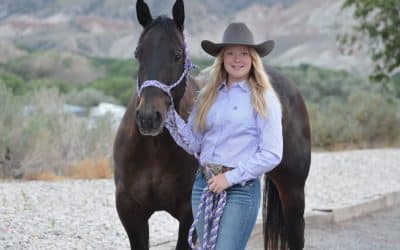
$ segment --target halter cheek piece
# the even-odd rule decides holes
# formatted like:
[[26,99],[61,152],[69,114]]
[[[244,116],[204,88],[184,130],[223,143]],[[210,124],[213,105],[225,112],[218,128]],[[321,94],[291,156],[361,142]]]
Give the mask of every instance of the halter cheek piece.
[[173,88],[180,84],[184,78],[190,70],[196,67],[192,62],[189,56],[187,46],[185,41],[184,43],[185,55],[186,55],[185,59],[184,70],[178,80],[174,83],[170,85],[166,85],[166,84],[156,80],[145,80],[139,88],[139,80],[137,77],[137,92],[139,96],[140,96],[143,89],[151,86],[156,87],[160,89],[167,94],[171,99],[171,101],[173,101],[171,93],[172,88]]

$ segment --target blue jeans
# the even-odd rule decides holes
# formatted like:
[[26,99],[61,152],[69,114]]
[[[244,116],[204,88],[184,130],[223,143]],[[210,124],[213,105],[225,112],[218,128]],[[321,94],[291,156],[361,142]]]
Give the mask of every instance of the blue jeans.
[[[240,250],[245,249],[248,240],[255,224],[260,204],[260,198],[261,194],[260,187],[260,179],[249,180],[243,187],[241,184],[234,185],[226,190],[227,194],[227,202],[220,222],[217,239],[216,250]],[[207,186],[207,182],[202,172],[198,170],[196,176],[193,186],[192,195],[192,205],[193,215],[196,215],[203,189]],[[199,222],[196,227],[196,230],[200,244],[203,236],[203,222],[204,214],[201,213]]]

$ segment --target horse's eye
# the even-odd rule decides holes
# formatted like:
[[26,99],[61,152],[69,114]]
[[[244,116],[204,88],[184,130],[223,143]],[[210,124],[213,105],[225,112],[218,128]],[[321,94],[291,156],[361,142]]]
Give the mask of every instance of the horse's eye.
[[139,47],[138,46],[135,50],[135,51],[134,55],[137,60],[140,54],[140,50],[141,51]]
[[179,61],[182,57],[182,51],[176,51],[175,56],[175,61]]

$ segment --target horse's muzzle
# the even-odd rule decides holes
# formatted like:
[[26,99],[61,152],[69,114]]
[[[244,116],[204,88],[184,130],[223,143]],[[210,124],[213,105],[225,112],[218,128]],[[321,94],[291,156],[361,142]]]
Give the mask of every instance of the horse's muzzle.
[[158,111],[149,112],[145,113],[138,110],[136,112],[136,122],[138,126],[139,130],[140,133],[145,136],[156,136],[160,134],[162,132],[163,128],[163,115]]

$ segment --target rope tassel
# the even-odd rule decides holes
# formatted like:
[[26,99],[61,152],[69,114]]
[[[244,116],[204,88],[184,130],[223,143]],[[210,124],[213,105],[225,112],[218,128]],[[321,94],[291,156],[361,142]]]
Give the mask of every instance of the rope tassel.
[[[192,225],[189,231],[189,236],[188,240],[191,248],[197,250],[215,250],[218,232],[220,220],[222,216],[224,208],[226,204],[226,190],[219,194],[209,191],[208,186],[204,188],[202,193],[199,206],[195,217]],[[193,242],[193,235],[195,228],[198,223],[200,219],[201,214],[204,210],[204,220],[203,235],[202,244],[201,248],[196,246]]]

